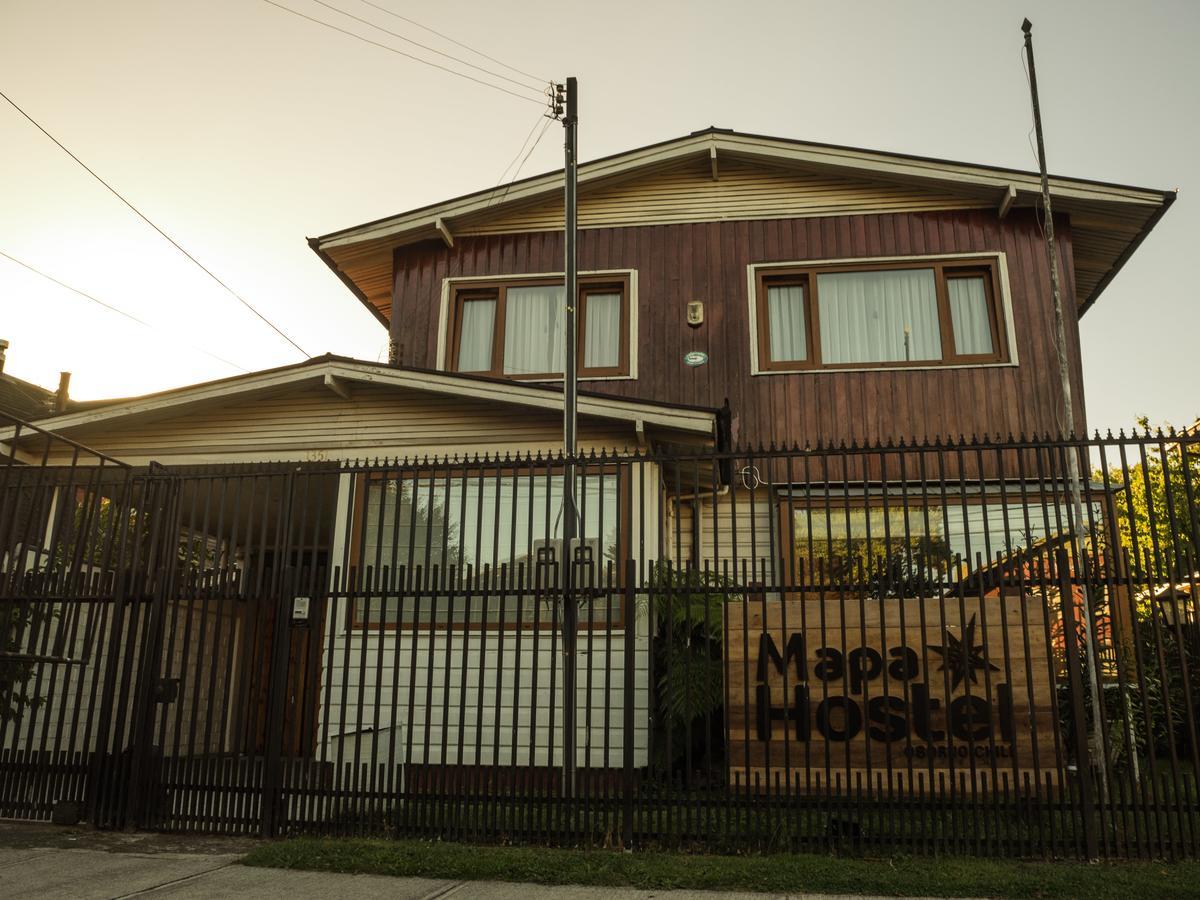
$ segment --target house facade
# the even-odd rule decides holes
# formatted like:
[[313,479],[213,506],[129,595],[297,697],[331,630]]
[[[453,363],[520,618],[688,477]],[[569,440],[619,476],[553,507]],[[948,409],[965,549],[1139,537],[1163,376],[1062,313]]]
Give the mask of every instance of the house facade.
[[[1076,421],[1064,421],[1036,174],[709,129],[580,167],[580,455],[562,458],[562,174],[540,176],[312,239],[309,244],[389,331],[388,365],[334,357],[68,412],[0,435],[17,460],[60,473],[39,485],[10,472],[4,487],[41,515],[0,532],[11,587],[29,575],[27,560],[72,558],[108,591],[143,583],[144,618],[63,618],[41,636],[90,661],[47,687],[49,700],[4,738],[12,753],[54,745],[74,753],[125,739],[68,727],[93,686],[130,667],[131,743],[155,775],[139,794],[143,818],[189,828],[203,819],[184,799],[206,765],[227,765],[216,793],[253,782],[263,804],[239,815],[273,833],[393,802],[424,817],[428,798],[471,805],[563,795],[660,797],[680,787],[692,803],[735,795],[945,794],[1067,796],[1082,751],[1061,713],[1079,639],[1097,653],[1080,677],[1119,686],[1132,665],[1118,644],[1132,627],[1131,567],[1119,563],[1121,507],[1117,450],[1089,477],[1099,446],[1066,438],[1086,431],[1077,325],[1174,199],[1168,192],[1051,177]],[[578,503],[577,538],[563,543],[564,486],[573,477]],[[128,529],[96,525],[127,508]],[[149,663],[120,662],[124,640]]]

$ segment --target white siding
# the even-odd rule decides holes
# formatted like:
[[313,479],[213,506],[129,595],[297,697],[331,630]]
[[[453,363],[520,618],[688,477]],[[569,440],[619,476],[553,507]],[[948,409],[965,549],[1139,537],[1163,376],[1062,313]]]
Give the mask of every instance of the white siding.
[[[330,606],[327,616],[318,738],[318,757],[331,762],[369,762],[373,751],[383,763],[396,747],[391,762],[540,766],[562,764],[562,675],[559,639],[551,629],[467,630],[392,630],[348,633],[345,605]],[[627,612],[635,632],[635,693],[631,700],[624,693],[625,629],[580,631],[577,648],[577,765],[596,767],[621,765],[625,703],[633,702],[635,715],[635,765],[647,765],[650,693],[649,674],[650,639],[644,603]],[[653,528],[658,516],[658,472],[646,472],[646,496],[636,501],[631,547],[639,546],[641,521]],[[353,479],[343,474],[333,560],[343,559],[346,510]],[[605,705],[609,708],[605,740]]]

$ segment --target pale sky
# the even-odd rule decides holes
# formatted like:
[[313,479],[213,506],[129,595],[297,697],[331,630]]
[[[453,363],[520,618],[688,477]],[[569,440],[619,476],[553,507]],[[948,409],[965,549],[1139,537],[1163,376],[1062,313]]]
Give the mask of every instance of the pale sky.
[[[580,84],[580,156],[584,161],[715,125],[744,131],[1035,170],[1027,84],[1021,61],[1021,18],[1032,18],[1050,169],[1052,173],[1181,191],[1178,201],[1082,322],[1088,419],[1093,428],[1126,427],[1140,414],[1185,425],[1200,415],[1200,308],[1193,274],[1200,230],[1199,183],[1200,2],[748,2],[372,0],[546,80],[576,74]],[[313,355],[330,352],[373,360],[385,358],[386,332],[306,246],[306,238],[494,185],[541,114],[537,106],[357,41],[255,0],[0,0],[0,88],[153,220]],[[156,325],[151,331],[0,259],[0,336],[12,341],[6,371],[50,387],[69,369],[76,399],[131,395],[238,373],[193,345],[253,370],[299,361],[302,356],[129,211],[0,99],[0,250]],[[331,5],[491,69],[497,66],[357,0],[325,0]],[[295,10],[415,54],[447,62],[309,0],[277,0]],[[561,166],[561,130],[555,124],[525,162],[523,177]]]

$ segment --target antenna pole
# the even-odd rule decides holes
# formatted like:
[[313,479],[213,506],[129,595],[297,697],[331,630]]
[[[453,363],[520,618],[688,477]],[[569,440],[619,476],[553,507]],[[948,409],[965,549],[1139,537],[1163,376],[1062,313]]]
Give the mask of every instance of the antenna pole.
[[[1032,38],[1032,23],[1026,18],[1022,24],[1027,61],[1041,183],[1045,240],[1049,269],[1055,328],[1054,336],[1062,398],[1061,417],[1059,426],[1062,437],[1074,437],[1076,424],[1068,358],[1051,196],[1049,186]],[[1083,593],[1083,639],[1093,719],[1089,738],[1092,760],[1097,769],[1102,795],[1107,800],[1107,767],[1105,749],[1100,731],[1101,717],[1101,688],[1096,658],[1094,613],[1087,584],[1084,578],[1079,583]],[[1084,517],[1079,460],[1075,447],[1067,449],[1068,486],[1076,535],[1074,564],[1077,577],[1083,567],[1082,544],[1079,535],[1085,521]],[[1064,628],[1072,626],[1064,620]]]

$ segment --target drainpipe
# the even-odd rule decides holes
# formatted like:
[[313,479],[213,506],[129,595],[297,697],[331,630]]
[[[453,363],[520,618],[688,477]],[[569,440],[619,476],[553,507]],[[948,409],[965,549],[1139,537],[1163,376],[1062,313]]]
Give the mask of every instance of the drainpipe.
[[6,352],[11,343],[5,339],[0,339],[0,373],[2,375],[5,363]]

